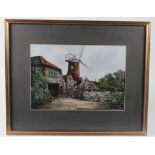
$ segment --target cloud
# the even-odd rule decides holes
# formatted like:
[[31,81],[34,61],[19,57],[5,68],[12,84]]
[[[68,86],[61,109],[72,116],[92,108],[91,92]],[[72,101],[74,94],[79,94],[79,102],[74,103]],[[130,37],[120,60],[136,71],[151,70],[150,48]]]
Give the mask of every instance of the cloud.
[[34,56],[42,56],[49,61],[60,67],[62,69],[64,76],[67,72],[67,62],[65,62],[65,55],[70,52],[74,54],[78,55],[83,47],[84,47],[83,51],[82,60],[91,70],[86,69],[83,65],[80,65],[80,72],[82,77],[88,77],[88,79],[93,80],[97,80],[102,77],[106,74],[110,72],[114,72],[118,70],[118,69],[122,69],[125,70],[126,62],[126,46],[124,45],[119,46],[111,45],[69,45],[49,44],[31,44],[30,47],[30,53],[31,57]]

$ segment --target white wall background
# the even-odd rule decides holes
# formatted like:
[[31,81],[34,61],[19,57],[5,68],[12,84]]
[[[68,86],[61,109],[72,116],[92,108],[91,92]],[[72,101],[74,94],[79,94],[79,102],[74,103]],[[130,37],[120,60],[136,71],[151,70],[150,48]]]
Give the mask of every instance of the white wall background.
[[[155,136],[155,94],[154,96],[155,90],[155,67],[155,18],[47,18],[50,19],[75,19],[85,20],[83,19],[92,20],[116,20],[139,21],[151,21],[151,42],[150,61],[150,77],[149,94],[149,98],[148,117],[148,136]],[[0,18],[0,135],[5,136],[6,134],[5,129],[6,131],[6,107],[5,88],[5,55],[4,36],[4,19],[2,18]],[[45,19],[44,17],[43,19]]]

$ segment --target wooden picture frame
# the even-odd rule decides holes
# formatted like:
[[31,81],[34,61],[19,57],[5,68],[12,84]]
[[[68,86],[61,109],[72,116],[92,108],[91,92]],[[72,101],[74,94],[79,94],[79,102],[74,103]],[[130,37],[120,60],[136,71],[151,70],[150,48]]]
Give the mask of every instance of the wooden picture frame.
[[[28,20],[10,19],[6,19],[5,22],[5,38],[6,60],[6,108],[7,112],[6,119],[7,125],[6,123],[7,135],[146,135],[147,133],[147,120],[148,98],[149,76],[149,63],[150,41],[150,22],[146,22],[124,21],[94,21],[62,20]],[[69,129],[57,130],[56,127],[53,130],[51,129],[48,130],[36,129],[31,130],[29,129],[18,130],[14,129],[19,127],[13,127],[15,126],[12,120],[13,110],[12,111],[13,106],[17,103],[12,104],[12,97],[13,99],[12,88],[13,78],[15,78],[16,77],[11,74],[14,74],[12,69],[11,69],[13,61],[12,60],[14,59],[11,59],[12,55],[12,48],[17,48],[19,47],[12,46],[13,42],[13,35],[16,35],[16,33],[12,33],[17,29],[18,29],[18,25],[22,26],[33,25],[35,26],[40,25],[38,26],[44,25],[48,27],[53,25],[56,26],[81,26],[81,27],[86,26],[95,26],[102,26],[111,27],[111,29],[114,27],[119,27],[121,30],[121,27],[128,27],[130,28],[135,27],[135,29],[141,28],[142,26],[145,31],[142,35],[145,38],[143,46],[144,46],[144,56],[143,73],[140,73],[144,76],[142,77],[143,81],[143,99],[141,105],[142,103],[143,110],[141,116],[141,130],[120,130],[122,129],[116,130],[96,130],[91,130]],[[17,26],[14,31],[13,26]],[[18,124],[17,126],[22,126],[22,124]]]

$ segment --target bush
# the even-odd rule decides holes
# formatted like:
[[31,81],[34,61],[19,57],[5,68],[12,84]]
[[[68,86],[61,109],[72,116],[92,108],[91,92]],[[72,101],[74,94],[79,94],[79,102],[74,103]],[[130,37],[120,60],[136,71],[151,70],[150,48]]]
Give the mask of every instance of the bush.
[[42,103],[51,98],[50,93],[47,87],[46,86],[47,83],[46,82],[45,75],[40,71],[33,71],[31,75],[32,75],[31,78],[31,95],[33,105],[34,103],[36,104],[41,102]]
[[32,99],[32,103],[36,103],[41,102],[42,103],[46,101],[51,99],[50,94],[48,90],[49,89],[44,89],[40,87],[39,88],[33,87],[32,87],[31,91]]
[[117,72],[107,74],[96,82],[96,88],[97,86],[96,90],[94,85],[92,89],[92,90],[106,92],[104,91],[117,92],[124,92],[125,88],[125,71],[121,70],[120,70],[116,71]]
[[124,93],[118,93],[114,94],[108,94],[108,95],[104,97],[104,102],[105,102],[111,106],[111,107],[115,106],[122,107],[124,106]]

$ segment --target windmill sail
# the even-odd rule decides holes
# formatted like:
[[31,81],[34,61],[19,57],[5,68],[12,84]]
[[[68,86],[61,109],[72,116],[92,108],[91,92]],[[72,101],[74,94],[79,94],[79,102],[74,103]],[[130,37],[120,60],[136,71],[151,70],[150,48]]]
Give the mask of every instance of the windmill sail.
[[84,46],[83,46],[80,52],[79,57],[79,61],[83,55]]
[[66,62],[68,62],[68,68],[67,75],[72,75],[72,76],[75,81],[79,81],[77,80],[81,79],[80,76],[80,63],[87,69],[90,71],[90,69],[81,59],[83,55],[84,47],[83,45],[78,55],[77,57],[77,55],[72,53],[69,51],[69,53],[64,57],[66,58]]

